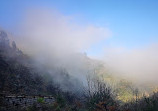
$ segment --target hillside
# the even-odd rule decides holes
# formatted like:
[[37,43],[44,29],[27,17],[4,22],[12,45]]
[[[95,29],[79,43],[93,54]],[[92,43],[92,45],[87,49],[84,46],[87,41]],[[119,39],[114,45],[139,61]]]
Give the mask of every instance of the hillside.
[[[5,94],[13,94],[36,95],[43,94],[47,95],[51,94],[51,95],[56,93],[56,89],[59,89],[60,91],[60,84],[56,82],[54,84],[55,79],[59,78],[58,77],[63,77],[59,79],[62,79],[68,82],[64,85],[71,86],[72,89],[74,87],[71,81],[72,78],[69,75],[66,71],[67,70],[62,69],[54,70],[58,75],[58,76],[51,75],[45,70],[43,71],[37,70],[37,68],[34,62],[30,57],[26,55],[21,51],[17,48],[16,43],[13,41],[10,46],[10,42],[8,38],[7,33],[1,30],[0,33],[0,77],[1,75],[0,82],[0,92],[5,92]],[[40,65],[44,70],[44,66]]]
[[[139,96],[139,92],[131,82],[124,79],[118,78],[113,75],[109,72],[107,70],[103,63],[99,61],[88,58],[85,54],[75,54],[75,56],[69,57],[66,61],[76,61],[72,65],[65,61],[64,67],[50,66],[35,60],[22,52],[16,45],[15,41],[10,41],[6,32],[0,29],[0,111],[11,111],[9,110],[18,111],[51,111],[51,110],[56,111],[156,111],[158,106],[158,100],[157,93],[150,97],[143,96]],[[28,97],[32,96],[37,97],[37,101],[31,106],[23,108],[15,107],[8,110],[6,104],[5,97],[12,96],[17,96]],[[53,96],[55,99],[51,105],[45,102],[42,96]],[[77,76],[73,76],[74,72]],[[82,76],[78,74],[83,73]],[[86,77],[83,79],[83,75]],[[86,73],[89,75],[84,75]]]

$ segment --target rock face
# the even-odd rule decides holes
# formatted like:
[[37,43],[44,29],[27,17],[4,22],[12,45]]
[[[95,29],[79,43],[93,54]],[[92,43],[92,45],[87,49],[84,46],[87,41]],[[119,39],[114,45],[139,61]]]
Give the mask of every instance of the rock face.
[[3,98],[3,99],[5,102],[8,109],[11,108],[15,107],[19,108],[17,107],[22,108],[24,108],[30,106],[32,106],[34,104],[38,104],[41,102],[38,100],[42,100],[42,103],[48,104],[52,104],[56,101],[55,100],[53,97],[49,96],[40,97],[38,96],[6,96],[4,97]]

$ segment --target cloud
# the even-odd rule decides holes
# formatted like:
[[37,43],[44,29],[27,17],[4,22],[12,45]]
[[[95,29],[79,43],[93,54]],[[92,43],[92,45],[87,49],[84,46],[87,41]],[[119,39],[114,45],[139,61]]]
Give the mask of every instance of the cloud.
[[115,74],[119,76],[126,77],[135,81],[136,82],[145,83],[156,83],[157,85],[158,71],[158,67],[157,69],[158,63],[158,44],[151,44],[151,45],[144,47],[131,50],[123,48],[109,49],[109,51],[106,51],[106,56],[104,59],[106,62],[111,68],[115,73]]
[[46,9],[41,9],[37,8],[39,9],[34,9],[28,10],[23,19],[19,24],[20,24],[17,29],[16,27],[15,35],[17,35],[14,39],[17,44],[17,45],[24,53],[34,57],[34,59],[52,69],[60,67],[66,69],[69,74],[77,78],[82,81],[86,81],[86,76],[85,76],[88,72],[88,67],[89,63],[87,61],[86,57],[82,54],[81,53],[85,52],[87,49],[101,41],[106,39],[111,36],[111,32],[108,28],[104,27],[96,27],[95,25],[91,24],[82,24],[81,22],[77,22],[76,18],[73,16],[67,16],[60,13],[59,12]]
[[[101,41],[106,39],[111,36],[111,32],[108,28],[104,27],[97,27],[92,24],[82,24],[76,21],[74,16],[67,16],[62,14],[55,11],[44,9],[32,9],[29,10],[20,24],[21,24],[18,30],[19,36],[15,38],[17,43],[20,48],[28,54],[35,56],[42,56],[49,58],[50,64],[52,61],[56,64],[59,63],[60,65],[63,64],[71,69],[68,71],[74,73],[78,72],[80,76],[80,73],[84,70],[85,71],[88,69],[83,68],[84,64],[84,61],[77,61],[78,56],[77,58],[71,53],[78,52],[83,52],[95,44],[99,43]],[[156,82],[158,75],[158,45],[152,45],[143,48],[139,48],[131,50],[123,48],[107,48],[106,53],[104,60],[109,67],[116,75],[132,79],[136,81],[147,82],[147,81],[152,82]],[[76,67],[73,62],[80,63]],[[71,67],[75,70],[82,69],[79,71],[72,71]],[[54,62],[54,58],[55,59],[59,60]],[[72,58],[75,58],[72,62]],[[43,61],[47,62],[44,59]]]
[[82,24],[75,22],[75,17],[71,16],[66,16],[55,11],[51,11],[46,9],[38,9],[34,10],[29,10],[24,18],[24,20],[22,21],[18,31],[22,33],[21,34],[19,38],[18,36],[16,41],[22,50],[26,51],[27,53],[34,54],[44,53],[48,55],[53,55],[57,54],[58,55],[65,54],[73,52],[83,52],[89,48],[94,44],[105,39],[111,35],[111,33],[109,29],[104,27],[97,27],[92,24]]

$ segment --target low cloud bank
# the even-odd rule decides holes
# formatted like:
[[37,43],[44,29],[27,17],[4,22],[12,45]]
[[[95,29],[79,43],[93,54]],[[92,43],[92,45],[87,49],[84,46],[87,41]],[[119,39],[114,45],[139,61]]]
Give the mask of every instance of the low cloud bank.
[[85,24],[76,23],[73,16],[65,16],[59,13],[54,11],[42,10],[37,9],[35,10],[28,11],[21,24],[18,31],[22,34],[16,40],[18,44],[19,44],[21,48],[31,54],[45,53],[47,55],[55,55],[59,56],[65,54],[67,54],[73,52],[83,52],[89,48],[89,47],[98,42],[105,39],[111,35],[111,33],[108,28],[101,27],[97,27],[92,24],[87,25]]
[[131,50],[126,49],[122,48],[112,49],[107,49],[110,51],[107,51],[106,56],[104,59],[105,61],[108,65],[114,72],[116,75],[120,76],[125,77],[134,81],[141,84],[146,83],[151,83],[158,84],[157,77],[158,79],[158,44],[149,44],[151,45],[141,48],[139,48]]
[[[75,17],[71,16],[66,16],[57,12],[44,9],[37,9],[28,11],[26,15],[20,24],[18,31],[19,35],[15,39],[19,47],[28,54],[32,55],[39,61],[44,62],[50,65],[54,65],[66,67],[70,73],[80,78],[87,72],[87,68],[88,62],[85,62],[85,59],[78,55],[76,55],[73,53],[83,52],[95,44],[101,41],[106,39],[111,36],[111,32],[108,28],[102,27],[97,27],[92,24],[80,24],[79,22],[75,22]],[[146,83],[150,82],[153,83],[158,84],[157,80],[158,76],[158,45],[153,44],[147,47],[134,49],[133,50],[117,48],[117,49],[108,48],[108,50],[106,50],[106,54],[103,59],[115,75],[121,76],[138,82],[142,84],[142,83]]]
[[85,80],[85,75],[89,73],[90,64],[91,64],[89,60],[83,53],[84,52],[93,45],[101,41],[106,39],[111,36],[111,32],[108,28],[102,27],[96,27],[95,25],[91,24],[79,24],[81,23],[75,21],[75,17],[73,16],[66,16],[62,14],[55,11],[51,11],[46,9],[41,8],[43,9],[38,9],[28,10],[27,14],[25,16],[22,21],[17,29],[16,28],[17,32],[14,33],[19,35],[15,37],[15,40],[19,48],[27,54],[28,54],[34,57],[37,61],[47,65],[49,67],[62,67],[66,69],[70,75],[72,75],[79,79],[84,80]]

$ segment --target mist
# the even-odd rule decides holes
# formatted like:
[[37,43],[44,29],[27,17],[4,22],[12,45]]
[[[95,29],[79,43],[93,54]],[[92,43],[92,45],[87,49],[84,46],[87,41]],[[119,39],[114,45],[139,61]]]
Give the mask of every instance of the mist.
[[39,9],[35,9],[37,10],[32,10],[27,12],[21,23],[18,28],[18,34],[20,31],[20,35],[21,34],[19,38],[17,38],[17,42],[20,46],[22,49],[31,54],[37,54],[43,52],[47,55],[51,55],[51,54],[59,56],[63,54],[69,54],[73,52],[83,52],[87,50],[90,46],[96,43],[109,37],[111,33],[109,29],[107,28],[101,27],[97,27],[92,24],[82,24],[75,21],[75,17],[71,16],[65,16],[55,11],[50,11],[46,9],[41,10]]
[[[93,69],[95,64],[94,60],[87,56],[85,53],[89,48],[103,40],[110,38],[112,34],[112,32],[109,28],[105,27],[98,27],[92,24],[84,24],[77,20],[76,16],[71,15],[67,16],[57,11],[51,11],[48,9],[42,9],[38,8],[36,9],[28,10],[24,17],[16,28],[17,32],[15,32],[16,37],[14,38],[21,50],[35,58],[36,60],[49,66],[58,67],[62,67],[66,69],[69,74],[85,82],[86,75],[90,73]],[[105,47],[105,53],[101,54],[102,58],[96,58],[102,60],[105,64],[105,68],[108,68],[115,76],[125,78],[134,82],[138,84],[147,84],[151,83],[157,85],[158,70],[157,66],[158,66],[158,44],[148,44],[150,45],[135,48],[135,49],[122,48],[118,48]]]
[[118,76],[125,78],[134,82],[134,83],[148,85],[146,84],[158,85],[157,79],[158,77],[158,67],[157,69],[158,63],[158,44],[154,43],[153,44],[149,44],[145,46],[132,49],[122,48],[110,48],[106,50],[106,55],[104,56],[104,60],[108,65],[115,75]]
[[25,53],[34,58],[34,59],[37,63],[36,64],[39,69],[43,69],[39,65],[39,63],[44,65],[49,68],[54,70],[50,71],[51,75],[56,75],[56,81],[61,82],[59,83],[64,84],[65,81],[58,76],[58,73],[55,73],[55,69],[61,68],[65,69],[68,73],[70,75],[75,78],[79,79],[84,85],[86,82],[86,75],[91,74],[92,70],[94,67],[94,61],[91,59],[87,57],[86,52],[91,46],[97,43],[110,37],[111,36],[111,32],[108,28],[104,27],[98,27],[92,24],[82,24],[82,23],[78,21],[77,23],[76,19],[77,19],[74,15],[66,16],[56,11],[51,11],[47,9],[43,9],[37,8],[36,9],[28,10],[23,18],[18,24],[15,29],[14,36],[13,40],[14,39],[17,44],[18,47]]

